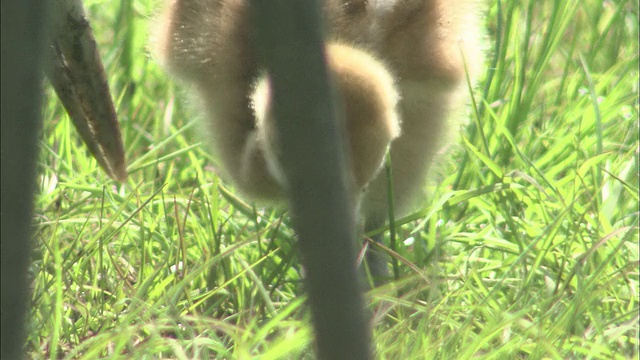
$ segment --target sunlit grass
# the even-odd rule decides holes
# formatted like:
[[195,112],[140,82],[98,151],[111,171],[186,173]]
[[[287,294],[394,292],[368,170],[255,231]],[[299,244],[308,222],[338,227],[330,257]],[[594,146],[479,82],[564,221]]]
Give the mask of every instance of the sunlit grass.
[[[526,1],[495,2],[488,8],[489,58],[486,79],[474,92],[475,106],[470,108],[458,142],[451,146],[427,187],[431,198],[412,215],[396,221],[401,280],[368,292],[377,354],[382,359],[632,359],[638,356],[638,5],[630,1]],[[147,53],[148,24],[156,4],[141,0],[120,5],[102,1],[87,1],[118,107],[131,176],[124,185],[109,180],[88,155],[51,90],[45,105],[36,206],[33,263],[31,269],[33,301],[26,349],[30,357],[39,358],[313,358],[313,346],[295,239],[285,210],[263,210],[237,197],[215,174],[215,164],[207,150],[188,97],[169,81]]]

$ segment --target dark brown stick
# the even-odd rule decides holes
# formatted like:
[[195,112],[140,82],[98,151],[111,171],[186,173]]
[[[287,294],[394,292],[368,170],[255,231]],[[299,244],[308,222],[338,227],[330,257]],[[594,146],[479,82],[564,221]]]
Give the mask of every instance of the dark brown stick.
[[3,1],[1,11],[1,162],[1,199],[0,203],[1,255],[1,301],[0,305],[1,319],[0,359],[22,359],[25,334],[25,315],[29,302],[29,295],[27,283],[27,271],[30,259],[31,240],[30,229],[33,207],[33,199],[37,150],[37,139],[41,125],[42,71],[46,40],[45,33],[48,8],[46,1]]
[[251,2],[258,55],[268,71],[271,83],[273,111],[275,116],[290,204],[303,258],[319,357],[323,359],[371,359],[370,337],[363,306],[363,298],[355,268],[355,225],[353,200],[348,193],[345,174],[344,141],[338,122],[335,100],[328,79],[327,66],[324,59],[318,2],[312,1],[286,0],[277,1],[255,1]]

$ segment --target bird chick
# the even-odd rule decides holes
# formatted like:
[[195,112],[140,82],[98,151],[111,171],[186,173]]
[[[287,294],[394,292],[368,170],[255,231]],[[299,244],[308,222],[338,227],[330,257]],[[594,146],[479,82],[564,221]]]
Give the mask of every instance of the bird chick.
[[[347,159],[350,165],[348,174],[353,194],[359,194],[377,173],[391,141],[399,135],[400,131],[399,123],[395,109],[398,98],[393,79],[383,66],[368,54],[351,46],[331,42],[326,48],[327,61],[338,96],[342,100],[347,140]],[[255,90],[251,97],[256,119],[257,144],[264,146],[264,151],[268,168],[281,187],[286,187],[283,171],[280,167],[280,155],[275,124],[270,103],[270,86],[268,77],[264,76],[259,79]]]
[[[359,195],[361,212],[367,231],[383,226],[388,215],[387,178],[380,171],[387,149],[391,155],[394,210],[397,217],[406,214],[423,196],[423,189],[433,157],[442,147],[467,99],[466,75],[473,82],[480,71],[483,61],[480,0],[326,0],[322,5],[327,34],[325,50],[329,72],[344,109],[344,130],[346,135],[349,166],[348,172],[353,192]],[[252,47],[248,2],[243,0],[171,0],[160,17],[154,45],[157,57],[170,72],[190,86],[203,108],[211,142],[225,176],[233,181],[241,192],[257,200],[277,201],[283,198],[286,184],[280,164],[278,140],[273,128],[268,74],[264,74]],[[371,251],[368,258],[373,276],[386,276],[387,268],[384,258]]]

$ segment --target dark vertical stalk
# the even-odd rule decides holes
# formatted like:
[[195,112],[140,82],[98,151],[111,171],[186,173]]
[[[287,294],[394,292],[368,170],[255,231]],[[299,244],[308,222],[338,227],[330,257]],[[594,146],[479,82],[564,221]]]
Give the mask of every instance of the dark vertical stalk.
[[0,359],[20,359],[24,357],[25,315],[29,302],[27,271],[30,259],[31,238],[30,227],[33,209],[33,200],[38,133],[41,126],[42,70],[46,40],[45,31],[49,1],[22,0],[20,1],[3,1],[1,5],[1,139],[1,179],[0,183],[1,193],[0,210],[1,248],[0,252],[1,276],[1,334]]
[[281,159],[287,181],[287,189],[305,269],[310,304],[317,341],[318,352],[321,359],[371,359],[370,337],[363,305],[363,298],[356,272],[355,230],[354,205],[347,189],[343,137],[325,62],[320,23],[320,5],[315,1],[284,0],[266,1],[252,1],[253,18],[257,51],[271,81],[273,113],[275,117],[278,141],[282,155]]

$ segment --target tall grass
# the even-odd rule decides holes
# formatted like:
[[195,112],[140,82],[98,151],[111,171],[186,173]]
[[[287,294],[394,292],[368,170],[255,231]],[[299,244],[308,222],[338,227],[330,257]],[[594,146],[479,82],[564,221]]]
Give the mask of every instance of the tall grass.
[[[485,80],[477,89],[459,140],[449,148],[427,187],[430,197],[413,215],[396,220],[400,281],[369,291],[367,298],[379,359],[634,359],[638,351],[638,2],[593,0],[494,1],[487,8],[489,62]],[[205,145],[188,98],[161,71],[146,52],[150,18],[158,5],[148,0],[114,2],[86,0],[117,103],[131,177],[122,185],[109,180],[88,155],[48,85],[41,144],[32,267],[32,303],[26,351],[31,358],[207,358],[246,359],[313,358],[313,345],[295,240],[285,209],[265,210],[244,201],[215,175],[215,164]]]

